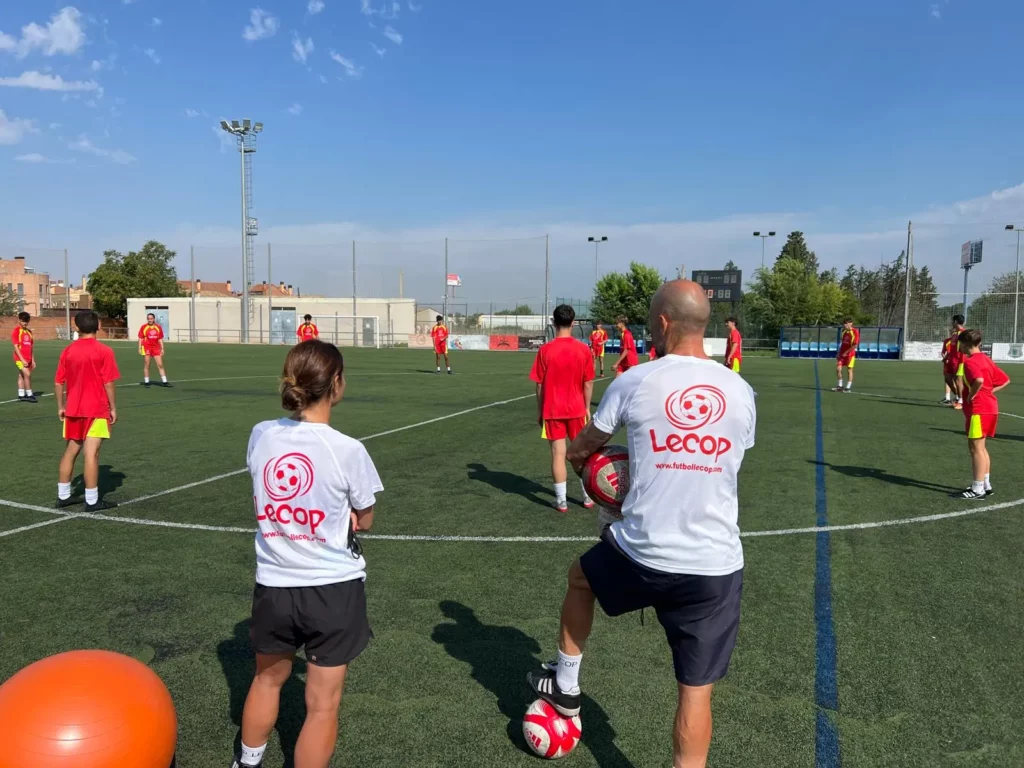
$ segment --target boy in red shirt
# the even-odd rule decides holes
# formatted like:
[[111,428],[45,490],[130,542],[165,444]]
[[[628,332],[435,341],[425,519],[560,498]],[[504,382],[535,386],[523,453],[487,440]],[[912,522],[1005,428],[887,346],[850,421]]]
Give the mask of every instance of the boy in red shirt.
[[75,320],[80,336],[61,353],[55,378],[55,398],[67,445],[60,462],[57,507],[65,507],[82,501],[71,496],[71,483],[77,456],[84,450],[85,511],[92,512],[113,508],[116,504],[99,498],[99,456],[102,440],[110,438],[110,427],[117,422],[114,382],[120,377],[113,351],[95,339],[100,322],[95,312],[87,311],[76,315]]
[[[543,427],[542,434],[550,443],[552,473],[557,511],[568,512],[566,489],[567,476],[566,459],[567,440],[571,441],[582,431],[588,420],[595,376],[591,353],[584,344],[571,336],[576,313],[571,306],[563,304],[555,308],[552,319],[556,338],[540,347],[529,378],[536,383],[538,411],[538,423]],[[595,505],[583,489],[584,508],[591,509]]]
[[615,367],[617,377],[639,363],[635,341],[633,335],[627,326],[625,317],[619,317],[616,323],[617,327],[620,332],[621,346],[621,351]]
[[731,316],[726,319],[726,323],[729,330],[729,335],[727,339],[725,365],[731,370],[737,373],[740,373],[742,358],[742,338],[737,326],[737,317]]
[[436,370],[437,375],[441,373],[440,360],[443,355],[448,375],[452,373],[448,357],[447,342],[449,334],[448,330],[443,323],[443,317],[437,314],[435,326],[431,330],[430,334],[434,343]]
[[164,336],[162,327],[155,322],[155,315],[150,312],[147,316],[147,322],[140,329],[138,333],[140,355],[144,355],[144,375],[143,386],[150,387],[150,379],[149,374],[151,359],[155,360],[161,376],[161,387],[172,387],[168,382],[163,362],[164,346],[163,342]]
[[603,328],[602,323],[598,322],[590,335],[590,344],[593,357],[595,362],[599,364],[600,373],[600,377],[604,378],[604,367],[605,345],[608,338],[608,334]]
[[966,389],[964,375],[964,366],[965,356],[960,346],[959,341],[960,334],[965,332],[964,324],[965,319],[962,314],[953,315],[951,336],[947,340],[949,344],[949,350],[945,359],[944,372],[949,374],[952,378],[955,397],[953,407],[958,410],[962,410]]
[[993,493],[990,477],[991,463],[986,444],[986,438],[995,437],[999,411],[999,405],[995,394],[1010,383],[1009,377],[986,355],[979,350],[983,334],[978,330],[964,330],[959,332],[958,338],[963,359],[964,379],[965,383],[963,407],[968,445],[972,461],[973,479],[971,487],[962,492],[953,494],[955,498],[974,499],[983,498]]
[[14,348],[13,359],[18,372],[18,401],[36,403],[37,399],[34,395],[31,384],[31,373],[36,367],[33,354],[34,337],[28,327],[31,317],[28,312],[19,312],[18,317],[18,326],[12,331],[11,340]]
[[297,336],[300,342],[306,341],[314,339],[319,339],[319,334],[318,327],[312,321],[312,317],[309,313],[304,316],[304,323],[300,325],[297,331]]
[[[853,319],[848,317],[843,320],[843,326],[840,336],[840,342],[837,357],[837,386],[833,391],[850,393],[852,388],[857,351],[860,337],[859,330],[853,327]],[[844,390],[843,381],[843,368],[847,368],[847,382]]]

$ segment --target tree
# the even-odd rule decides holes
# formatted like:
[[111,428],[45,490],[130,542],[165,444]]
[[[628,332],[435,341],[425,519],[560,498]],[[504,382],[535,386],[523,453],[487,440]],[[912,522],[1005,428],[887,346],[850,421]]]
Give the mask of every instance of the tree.
[[759,324],[764,334],[775,336],[783,325],[816,325],[837,324],[845,316],[854,312],[857,306],[856,299],[827,273],[819,276],[816,270],[808,270],[806,260],[786,257],[775,260],[772,270],[760,269],[744,298],[745,313],[749,320]]
[[513,309],[503,309],[496,312],[493,314],[506,316],[513,315],[533,315],[534,313],[531,307],[525,304],[521,304]]
[[20,310],[19,298],[16,292],[5,285],[0,285],[0,316],[11,316],[17,314]]
[[[906,254],[902,251],[895,261],[882,265],[876,270],[851,265],[840,282],[841,286],[856,298],[860,307],[858,322],[902,328],[906,303]],[[941,319],[937,304],[937,292],[928,267],[911,267],[910,327],[905,335],[908,341],[941,339],[949,323],[947,318]]]
[[629,270],[626,274],[614,272],[603,275],[597,284],[591,308],[592,320],[611,323],[619,316],[625,316],[630,324],[646,325],[649,315],[651,299],[664,280],[656,269],[636,262],[631,262]]
[[786,242],[782,248],[780,254],[776,259],[776,263],[783,259],[791,259],[802,264],[807,272],[814,275],[818,275],[819,265],[816,254],[808,248],[804,238],[804,232],[794,231],[789,234]]
[[177,297],[184,295],[177,283],[176,271],[171,263],[177,254],[156,241],[148,241],[139,252],[132,251],[125,255],[113,250],[104,251],[104,262],[90,275],[87,286],[95,308],[100,312],[114,318],[127,318],[127,298]]
[[[986,341],[991,342],[1011,342],[1014,337],[1014,323],[1015,307],[1020,310],[1016,295],[1018,281],[1014,272],[1008,272],[994,278],[987,290],[969,304],[967,315],[968,327],[981,330]],[[1017,340],[1021,339],[1019,319],[1018,317]],[[1024,273],[1021,274],[1021,283],[1024,283]]]

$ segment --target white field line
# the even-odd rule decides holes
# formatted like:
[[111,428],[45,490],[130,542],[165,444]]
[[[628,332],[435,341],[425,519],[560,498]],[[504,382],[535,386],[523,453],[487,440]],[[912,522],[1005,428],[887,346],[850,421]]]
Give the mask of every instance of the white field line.
[[[853,394],[864,396],[888,399],[899,399],[904,396],[896,395],[891,395],[871,393],[855,391]],[[1007,412],[1000,412],[1000,415],[1024,420],[1024,416],[1019,415]]]
[[[37,523],[9,530],[0,531],[0,538],[11,536],[24,532],[52,525],[73,519],[73,515],[68,515],[47,520]],[[52,514],[56,510],[46,510]]]

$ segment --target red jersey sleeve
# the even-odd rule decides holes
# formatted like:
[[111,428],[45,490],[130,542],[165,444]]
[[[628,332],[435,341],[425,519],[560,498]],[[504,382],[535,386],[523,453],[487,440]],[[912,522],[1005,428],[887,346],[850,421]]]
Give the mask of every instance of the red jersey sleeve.
[[584,375],[584,382],[592,381],[596,378],[589,350],[588,351],[584,345],[580,352],[581,361],[583,365]]
[[66,381],[66,362],[67,349],[71,348],[68,347],[61,353],[58,364],[54,380],[56,384],[64,384]]
[[965,378],[969,384],[976,380],[985,378],[986,366],[984,366],[982,356],[977,354],[965,359],[963,363],[964,367]]
[[993,387],[999,387],[1009,383],[1010,379],[1008,375],[1000,368],[993,363],[992,366],[992,382]]
[[543,347],[538,351],[531,370],[530,377],[531,380],[538,384],[543,383],[544,374],[546,369],[546,365],[544,359],[544,352]]
[[144,324],[145,325],[141,326],[138,332],[138,339],[143,340],[145,337],[145,333],[146,325]]
[[157,325],[156,327],[157,333],[156,340],[163,340],[164,338],[164,333],[162,327],[163,326]]
[[101,371],[104,384],[118,380],[120,377],[119,370],[116,363],[116,359],[112,350],[108,347],[104,347],[105,351],[102,372]]

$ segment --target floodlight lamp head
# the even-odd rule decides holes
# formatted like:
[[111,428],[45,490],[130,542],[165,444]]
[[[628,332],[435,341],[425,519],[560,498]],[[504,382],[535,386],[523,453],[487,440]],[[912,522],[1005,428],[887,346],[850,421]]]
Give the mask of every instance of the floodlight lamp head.
[[249,119],[244,119],[242,122],[243,127],[247,132],[251,127],[251,120]]
[[232,130],[238,132],[241,128],[241,126],[238,120],[232,120],[231,123]]
[[769,231],[768,236],[770,237],[774,237],[776,234],[776,232],[774,231]]
[[1014,231],[1016,226],[1012,224],[1008,224],[1005,226],[1005,230],[1010,231]]
[[754,231],[753,234],[754,237],[760,237],[761,235],[760,231]]
[[263,128],[264,127],[262,122],[256,122],[254,126],[254,130],[257,134],[258,133],[262,132]]
[[220,122],[220,126],[222,130],[230,132],[232,130],[230,125],[229,124],[226,120],[221,120]]

